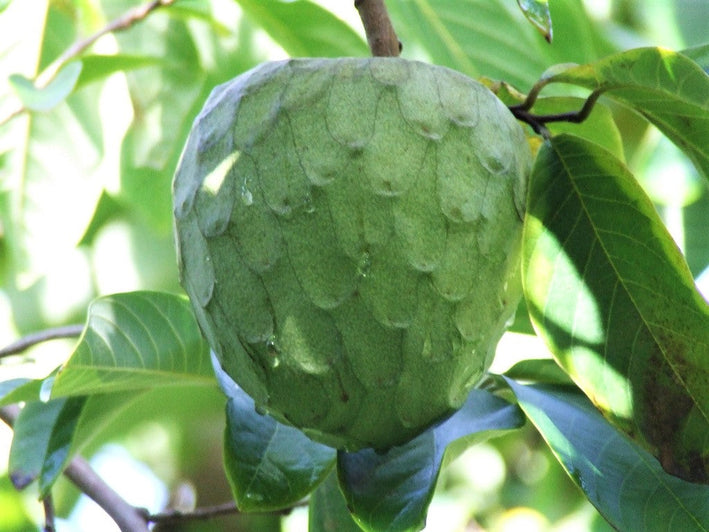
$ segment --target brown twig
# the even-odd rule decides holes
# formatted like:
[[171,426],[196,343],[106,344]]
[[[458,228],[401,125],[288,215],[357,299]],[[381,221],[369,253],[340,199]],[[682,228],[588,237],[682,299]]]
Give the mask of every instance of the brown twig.
[[[78,56],[97,41],[101,37],[109,33],[128,29],[138,22],[144,19],[153,11],[159,8],[173,4],[176,0],[152,0],[147,3],[131,9],[108,24],[95,33],[85,38],[77,40],[35,78],[34,85],[39,88],[46,87],[56,76],[63,66]],[[23,106],[18,105],[7,113],[0,121],[1,126],[28,110]]]
[[[64,471],[64,475],[71,481],[83,492],[103,508],[106,512],[117,524],[123,532],[148,532],[148,529],[145,512],[129,504],[99,477],[85,460],[79,456],[75,456]],[[0,417],[8,426],[13,427],[21,409],[16,405],[0,406]]]
[[169,511],[149,515],[147,518],[148,522],[151,522],[161,526],[184,522],[191,520],[205,520],[220,516],[236,514],[240,513],[234,501],[213,506],[197,508],[189,512]]
[[70,325],[48,329],[27,335],[12,343],[0,349],[0,358],[9,356],[20,353],[33,346],[42,342],[55,339],[79,337],[84,327],[81,323]]
[[355,0],[354,4],[362,21],[372,56],[388,56],[395,57],[399,55],[401,51],[401,44],[397,37],[383,0]]

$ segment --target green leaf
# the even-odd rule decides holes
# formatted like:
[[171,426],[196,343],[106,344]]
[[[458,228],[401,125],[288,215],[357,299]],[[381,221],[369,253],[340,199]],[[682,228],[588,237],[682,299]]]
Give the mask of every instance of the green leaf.
[[559,135],[541,147],[531,176],[523,245],[523,280],[525,295],[532,321],[561,366],[611,421],[658,456],[666,470],[681,477],[702,481],[709,481],[709,465],[707,435],[709,428],[709,358],[709,308],[695,287],[687,265],[646,195],[626,168],[608,152],[593,143],[568,135]]
[[133,392],[122,393],[54,399],[45,403],[36,401],[27,404],[21,412],[16,423],[11,450],[10,470],[13,482],[18,489],[22,489],[35,479],[39,478],[39,489],[41,498],[47,494],[74,454],[94,438],[97,432],[109,424],[119,412],[139,396]]
[[42,471],[44,462],[48,452],[52,431],[56,423],[69,399],[59,399],[44,403],[39,402],[27,404],[20,413],[13,427],[14,432],[8,462],[8,473],[14,486],[18,489],[22,489],[26,487],[38,477]]
[[90,83],[102,80],[117,72],[124,72],[142,68],[160,66],[163,61],[161,58],[142,55],[126,54],[117,54],[115,55],[86,55],[82,57],[83,68],[76,82],[76,89],[80,88]]
[[527,18],[533,25],[544,37],[547,42],[551,43],[553,36],[551,14],[550,15],[548,0],[518,0],[518,4]]
[[10,4],[12,0],[0,0],[0,13],[2,13]]
[[546,78],[545,83],[567,83],[579,85],[595,91],[604,91],[609,96],[630,106],[652,123],[684,151],[705,177],[709,178],[709,75],[685,55],[658,48],[640,48],[612,55],[592,64],[568,68]]
[[548,359],[525,359],[515,364],[504,373],[504,376],[519,381],[528,381],[538,383],[565,385],[573,385],[573,381],[559,366],[554,360]]
[[301,430],[280,423],[271,417],[257,412],[254,401],[224,372],[216,358],[213,354],[212,361],[221,387],[228,398],[226,409],[226,426],[224,442],[224,467],[239,511],[272,511],[290,507],[306,496],[331,472],[335,462],[335,449],[310,440]]
[[703,70],[709,74],[709,44],[705,44],[686,49],[679,52],[684,55],[699,65]]
[[354,453],[338,452],[338,473],[347,504],[357,522],[363,529],[371,531],[394,530],[418,530],[424,526],[427,512],[441,467],[465,448],[506,431],[518,428],[524,424],[524,419],[516,405],[511,404],[487,391],[474,388],[462,408],[441,424],[423,433],[406,444],[391,449],[385,453],[378,453],[368,448]]
[[709,487],[690,483],[667,474],[653,457],[611,426],[582,394],[570,391],[568,387],[526,386],[507,380],[515,394],[522,409],[539,431],[570,476],[609,523],[616,529],[652,532],[666,532],[682,530],[709,531]]
[[36,87],[32,81],[19,74],[14,74],[9,77],[9,82],[19,97],[24,107],[33,111],[47,111],[53,108],[65,99],[72,91],[76,84],[82,69],[82,65],[81,61],[72,61],[62,67],[54,78],[44,87]]
[[214,381],[206,343],[202,338],[187,298],[159,292],[132,292],[98,298],[92,302],[89,308],[87,324],[75,351],[56,377],[52,390],[52,397],[148,389],[157,386],[180,384],[200,384],[213,385]]
[[387,6],[400,39],[403,44],[403,56],[426,54],[432,63],[447,66],[474,78],[484,76],[505,81],[523,90],[532,86],[549,64],[566,62],[585,63],[598,59],[616,50],[604,38],[592,18],[588,16],[579,0],[550,3],[551,16],[554,21],[554,46],[549,46],[528,22],[521,11],[508,0],[416,0],[403,2],[388,2]]
[[286,2],[278,0],[237,0],[244,11],[254,23],[262,27],[276,43],[280,45],[291,57],[319,57],[365,56],[370,53],[364,40],[345,23],[323,8],[309,1],[301,0]]
[[316,489],[310,497],[308,521],[308,532],[361,532],[361,529],[352,518],[339,485],[336,473],[332,472]]

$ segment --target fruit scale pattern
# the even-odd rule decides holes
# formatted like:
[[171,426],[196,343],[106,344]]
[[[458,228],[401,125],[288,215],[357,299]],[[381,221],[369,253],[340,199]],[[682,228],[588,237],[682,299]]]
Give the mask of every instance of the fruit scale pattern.
[[532,158],[524,134],[508,110],[487,88],[453,70],[398,58],[295,59],[264,64],[216,88],[195,121],[174,179],[174,216],[181,279],[193,305],[200,326],[226,372],[254,399],[260,411],[298,427],[314,439],[348,451],[370,446],[382,450],[407,441],[459,408],[491,363],[496,344],[514,312],[521,294],[518,269],[525,190]]

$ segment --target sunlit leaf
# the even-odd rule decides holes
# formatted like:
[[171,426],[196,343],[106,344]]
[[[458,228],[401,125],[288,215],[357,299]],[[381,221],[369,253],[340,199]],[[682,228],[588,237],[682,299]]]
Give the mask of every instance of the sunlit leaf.
[[515,364],[504,373],[504,376],[519,381],[525,381],[537,383],[567,385],[574,384],[568,374],[564,372],[554,360],[550,359],[525,359]]
[[403,57],[413,57],[422,51],[429,56],[431,62],[455,69],[475,78],[482,76],[506,81],[524,91],[528,90],[550,64],[571,62],[588,63],[614,51],[614,47],[605,40],[592,18],[588,16],[579,0],[550,2],[551,17],[554,21],[554,46],[549,46],[526,19],[520,9],[509,0],[417,0],[402,2],[388,2],[387,6],[399,37],[403,44]]
[[335,449],[312,441],[301,430],[280,423],[271,417],[257,412],[254,401],[224,372],[214,356],[213,362],[219,383],[228,398],[226,410],[226,427],[224,439],[224,467],[237,505],[241,511],[270,511],[290,507],[310,493],[331,471],[335,462]]
[[620,428],[630,434],[657,456],[667,471],[696,481],[709,480],[709,390],[706,385],[709,377],[709,308],[697,291],[687,265],[646,195],[626,168],[611,153],[594,144],[571,135],[559,135],[542,147],[532,172],[524,237],[523,283],[531,319],[559,363],[599,408]]
[[155,67],[161,64],[162,60],[159,58],[141,55],[116,54],[118,55],[88,55],[82,56],[82,61],[83,67],[79,76],[76,82],[76,87],[80,88],[90,83],[104,79],[116,72],[124,72],[141,68],[151,67]]
[[368,448],[354,453],[338,452],[338,473],[344,494],[354,518],[363,529],[374,532],[384,530],[418,530],[424,526],[427,512],[441,467],[464,448],[523,425],[524,419],[517,407],[484,390],[473,389],[462,408],[441,424],[425,432],[404,445],[392,448],[387,453],[378,453]]
[[339,486],[336,473],[333,471],[316,489],[310,497],[308,520],[308,532],[361,532],[361,528],[356,524],[351,515]]
[[515,393],[521,407],[546,441],[569,475],[603,516],[616,530],[640,530],[648,532],[670,532],[680,530],[709,531],[709,487],[686,482],[663,471],[657,460],[610,425],[583,395],[565,388],[545,386],[524,386],[509,380],[509,384]]
[[328,57],[355,56],[365,56],[370,53],[364,40],[345,23],[323,8],[307,0],[297,0],[286,2],[275,0],[238,0],[239,4],[252,21],[262,27],[276,43],[280,45],[291,57],[323,56]]
[[46,87],[37,87],[32,80],[30,80],[19,74],[14,74],[9,77],[9,82],[21,100],[24,107],[33,111],[47,111],[53,108],[66,98],[74,88],[76,84],[82,69],[82,65],[81,61],[72,61],[63,67]]
[[518,0],[518,4],[527,18],[544,37],[547,41],[551,43],[553,38],[552,23],[548,0]]
[[52,389],[52,397],[148,389],[156,386],[180,384],[215,384],[206,343],[202,337],[186,298],[159,292],[132,292],[98,298],[90,305],[86,327],[74,352],[57,376]]
[[608,95],[630,106],[656,126],[685,152],[705,177],[709,178],[709,76],[700,66],[685,55],[658,48],[641,48],[612,55],[594,63],[566,69],[546,79],[548,83],[556,82],[576,84],[590,89],[603,91]]

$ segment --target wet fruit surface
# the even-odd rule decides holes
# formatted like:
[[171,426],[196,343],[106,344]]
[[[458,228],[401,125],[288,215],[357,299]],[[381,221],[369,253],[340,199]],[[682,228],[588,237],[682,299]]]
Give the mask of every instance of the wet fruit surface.
[[386,447],[404,442],[457,409],[489,365],[498,340],[519,301],[518,261],[525,182],[532,161],[523,133],[507,109],[485,87],[451,70],[401,59],[375,58],[367,59],[312,59],[267,63],[215,89],[194,124],[174,181],[176,235],[182,280],[203,331],[225,369],[265,412],[303,429],[309,436],[339,448]]

